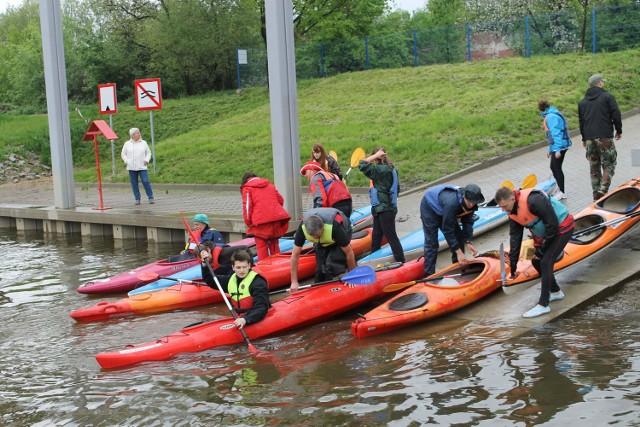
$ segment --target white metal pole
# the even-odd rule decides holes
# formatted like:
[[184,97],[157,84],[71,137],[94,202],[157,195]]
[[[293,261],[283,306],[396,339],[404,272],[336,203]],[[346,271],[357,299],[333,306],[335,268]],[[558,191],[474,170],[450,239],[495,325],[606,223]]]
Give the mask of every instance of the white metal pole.
[[46,92],[51,156],[55,208],[67,209],[76,207],[71,140],[70,124],[69,119],[65,63],[60,0],[40,0],[40,19]]
[[271,120],[273,159],[275,184],[285,199],[285,208],[294,219],[299,219],[302,215],[302,204],[300,168],[300,155],[295,64],[293,21],[293,8],[291,0],[270,0],[265,3],[269,84],[271,115]]

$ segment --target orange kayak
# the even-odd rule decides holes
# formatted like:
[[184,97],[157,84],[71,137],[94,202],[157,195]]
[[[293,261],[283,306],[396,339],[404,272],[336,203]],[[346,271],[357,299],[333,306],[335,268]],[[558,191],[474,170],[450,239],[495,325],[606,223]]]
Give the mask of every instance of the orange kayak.
[[357,338],[363,338],[391,331],[418,323],[450,313],[479,300],[499,288],[501,284],[500,264],[499,259],[487,257],[475,257],[465,267],[457,263],[439,271],[428,280],[424,279],[413,282],[408,282],[409,288],[352,322],[351,328],[353,335]]
[[[581,261],[608,246],[632,227],[640,220],[640,176],[618,187],[597,201],[591,204],[575,216],[575,227],[572,240],[566,245],[562,257],[554,265],[554,271],[560,271]],[[518,286],[531,281],[540,277],[529,260],[520,259],[517,267],[518,275],[515,279],[510,279],[502,286],[504,291],[508,293],[518,289]],[[510,269],[507,265],[507,277],[510,277]]]
[[[89,307],[72,311],[69,315],[77,321],[90,322],[137,315],[148,314],[195,307],[220,302],[222,298],[218,290],[203,284],[195,284],[188,280],[153,292],[138,294],[112,302],[104,301]],[[253,269],[266,279],[269,289],[273,290],[288,285],[290,281],[290,254],[278,254],[259,261]],[[356,256],[362,255],[371,248],[372,229],[368,228],[359,232],[354,233],[351,244]],[[316,267],[315,254],[310,253],[300,255],[298,267],[298,275],[302,279],[314,276]]]

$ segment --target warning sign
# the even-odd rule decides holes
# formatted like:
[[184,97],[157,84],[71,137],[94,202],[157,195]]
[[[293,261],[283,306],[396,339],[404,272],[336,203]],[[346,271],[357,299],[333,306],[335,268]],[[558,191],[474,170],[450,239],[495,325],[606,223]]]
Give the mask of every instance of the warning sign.
[[162,109],[162,96],[161,91],[160,78],[153,78],[149,79],[137,80],[134,83],[134,88],[136,96],[136,108],[138,111],[155,110]]
[[98,84],[98,90],[99,112],[101,114],[117,114],[117,109],[116,86],[114,83],[109,83],[107,84]]

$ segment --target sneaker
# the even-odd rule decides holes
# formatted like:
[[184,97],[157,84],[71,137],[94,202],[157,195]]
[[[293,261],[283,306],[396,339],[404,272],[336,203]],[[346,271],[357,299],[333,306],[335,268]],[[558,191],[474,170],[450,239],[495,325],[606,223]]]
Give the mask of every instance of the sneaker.
[[557,301],[561,300],[565,298],[565,296],[562,291],[557,291],[559,292],[551,293],[550,292],[550,296],[549,301]]
[[541,315],[546,314],[550,312],[550,307],[545,307],[538,305],[537,305],[531,309],[523,314],[522,317],[526,318],[530,318],[537,317]]
[[140,200],[135,200],[135,205],[140,205]]
[[603,191],[598,191],[593,194],[594,200],[595,201],[597,201],[603,197],[607,193],[601,192]]
[[152,198],[153,199],[149,199],[149,203],[152,204],[156,203],[154,202],[156,201]]
[[559,190],[556,192],[555,192],[553,196],[554,196],[556,200],[562,200],[567,198],[566,194]]

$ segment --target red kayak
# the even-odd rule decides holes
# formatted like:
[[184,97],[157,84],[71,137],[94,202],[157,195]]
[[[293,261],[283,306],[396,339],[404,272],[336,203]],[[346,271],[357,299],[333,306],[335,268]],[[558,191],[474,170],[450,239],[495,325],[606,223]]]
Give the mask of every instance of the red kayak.
[[[265,318],[261,321],[245,327],[244,330],[250,339],[256,339],[311,325],[326,320],[383,296],[384,287],[394,282],[415,280],[423,275],[423,262],[412,261],[393,269],[376,271],[374,283],[350,287],[340,281],[336,281],[302,290],[280,301],[275,302]],[[168,336],[146,343],[126,346],[123,350],[97,354],[96,359],[102,368],[118,368],[145,361],[164,360],[180,353],[201,351],[220,346],[242,343],[244,339],[241,333],[233,324],[234,318],[227,318],[188,327]]]
[[[143,273],[150,272],[162,276],[169,276],[180,272],[198,264],[197,259],[194,258],[172,262],[167,259],[163,259],[114,276],[109,278],[98,280],[81,285],[77,290],[79,293],[88,294],[125,293],[137,288],[145,285],[155,280],[144,280],[139,278]],[[253,246],[255,243],[253,238],[248,238],[230,243],[230,246],[236,246],[240,245]]]
[[[153,292],[138,294],[113,302],[104,301],[87,308],[71,311],[70,316],[77,321],[88,322],[105,320],[122,317],[163,312],[172,310],[189,308],[221,302],[222,298],[218,290],[205,285],[186,280],[175,285]],[[279,254],[259,261],[253,269],[265,278],[270,290],[277,289],[290,284],[290,254]],[[368,228],[354,234],[351,242],[352,248],[356,256],[362,255],[371,248],[372,229]],[[308,278],[314,275],[316,266],[315,254],[310,253],[300,255],[298,267],[298,275],[300,279]]]

